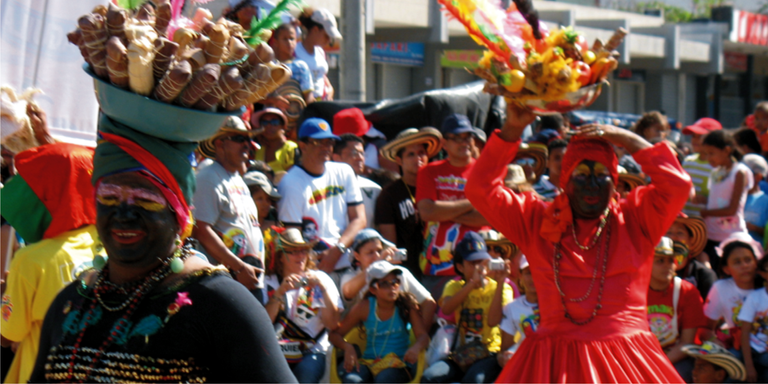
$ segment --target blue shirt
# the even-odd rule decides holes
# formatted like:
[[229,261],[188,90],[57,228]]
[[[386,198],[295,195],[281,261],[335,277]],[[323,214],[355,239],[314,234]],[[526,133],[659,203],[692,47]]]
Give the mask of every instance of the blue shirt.
[[[747,199],[744,210],[744,218],[747,223],[751,223],[760,227],[764,227],[768,221],[768,196],[763,191],[759,191],[756,193],[747,195]],[[748,233],[757,241],[761,243],[763,242],[763,233],[751,231]]]
[[410,335],[406,325],[401,316],[400,309],[396,307],[394,313],[386,322],[379,319],[376,313],[376,297],[369,297],[369,315],[364,324],[366,331],[366,349],[363,355],[363,359],[371,359],[382,358],[388,354],[393,352],[402,359],[409,347],[410,342],[409,337]]

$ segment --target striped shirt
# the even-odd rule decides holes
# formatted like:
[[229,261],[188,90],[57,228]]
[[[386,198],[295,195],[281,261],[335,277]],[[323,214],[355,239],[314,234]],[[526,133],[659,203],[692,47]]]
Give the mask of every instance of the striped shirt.
[[[708,161],[704,161],[699,158],[699,153],[687,156],[683,164],[683,168],[690,176],[692,180],[696,195],[709,195],[708,184],[709,177],[713,168],[709,165]],[[700,211],[705,208],[706,204],[695,204],[688,201],[682,211],[689,216],[700,216]]]

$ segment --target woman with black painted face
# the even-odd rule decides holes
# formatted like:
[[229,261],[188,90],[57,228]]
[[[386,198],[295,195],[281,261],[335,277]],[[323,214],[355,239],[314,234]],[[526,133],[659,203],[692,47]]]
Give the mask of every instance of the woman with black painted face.
[[195,184],[194,172],[187,159],[198,143],[170,143],[145,135],[103,116],[99,125],[100,141],[95,151],[92,181],[94,185],[96,201],[96,228],[103,246],[95,246],[94,269],[83,272],[79,279],[65,288],[51,304],[42,327],[39,353],[30,382],[93,382],[100,381],[171,382],[296,382],[283,358],[267,313],[257,300],[222,267],[214,267],[184,244],[192,229],[192,219],[189,204]]
[[[678,382],[682,381],[647,328],[646,297],[653,260],[654,248],[685,203],[691,183],[671,148],[663,142],[653,146],[632,132],[608,125],[587,125],[576,129],[562,161],[560,188],[564,191],[549,203],[530,193],[516,193],[503,186],[503,175],[509,162],[515,157],[523,130],[535,117],[530,110],[511,104],[506,125],[491,136],[467,183],[466,193],[475,208],[497,229],[503,233],[527,255],[536,288],[540,298],[540,325],[536,333],[527,337],[499,376],[499,382]],[[618,161],[610,144],[625,147],[654,182],[650,185],[636,188],[625,198],[618,196],[615,186],[618,181]]]

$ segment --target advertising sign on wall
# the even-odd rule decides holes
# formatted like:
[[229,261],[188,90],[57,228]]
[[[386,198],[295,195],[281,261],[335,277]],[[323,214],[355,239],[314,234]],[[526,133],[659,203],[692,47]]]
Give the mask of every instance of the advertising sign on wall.
[[376,63],[393,64],[412,66],[424,66],[424,43],[400,42],[378,42],[371,44],[371,60]]

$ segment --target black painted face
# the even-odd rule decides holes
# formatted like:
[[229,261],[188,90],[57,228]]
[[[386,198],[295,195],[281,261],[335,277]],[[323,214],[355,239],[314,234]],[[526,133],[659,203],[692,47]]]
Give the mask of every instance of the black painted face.
[[104,178],[96,191],[97,209],[96,227],[109,257],[110,261],[133,267],[146,267],[156,263],[158,258],[165,259],[174,251],[178,224],[170,206],[158,188],[148,180],[136,173],[122,173]]
[[566,193],[570,201],[570,205],[575,217],[585,219],[594,219],[600,217],[607,206],[615,190],[614,184],[610,172],[604,164],[597,162],[588,160],[584,160],[575,168],[566,187]]

